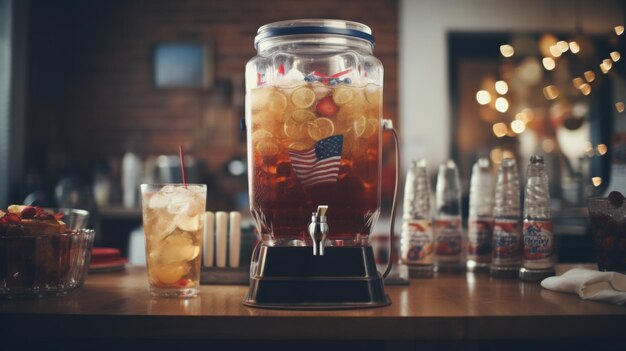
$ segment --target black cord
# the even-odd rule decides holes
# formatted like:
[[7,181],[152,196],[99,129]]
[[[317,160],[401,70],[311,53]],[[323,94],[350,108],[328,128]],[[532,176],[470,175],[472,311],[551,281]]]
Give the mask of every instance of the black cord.
[[394,190],[391,209],[390,231],[389,248],[389,258],[385,272],[383,274],[383,278],[387,277],[391,270],[393,265],[393,254],[395,243],[395,228],[396,206],[396,200],[398,191],[399,179],[400,166],[399,145],[399,138],[396,130],[393,127],[385,129],[393,133],[394,138],[395,148],[395,168],[396,172]]

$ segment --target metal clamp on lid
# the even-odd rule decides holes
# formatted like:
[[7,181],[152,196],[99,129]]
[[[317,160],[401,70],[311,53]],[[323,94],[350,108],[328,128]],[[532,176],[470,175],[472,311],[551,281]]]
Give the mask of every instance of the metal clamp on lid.
[[317,207],[317,212],[312,212],[311,222],[308,227],[309,233],[312,240],[313,248],[313,256],[317,255],[324,256],[324,245],[327,235],[329,231],[329,227],[327,221],[326,213],[328,209],[328,205],[321,205]]

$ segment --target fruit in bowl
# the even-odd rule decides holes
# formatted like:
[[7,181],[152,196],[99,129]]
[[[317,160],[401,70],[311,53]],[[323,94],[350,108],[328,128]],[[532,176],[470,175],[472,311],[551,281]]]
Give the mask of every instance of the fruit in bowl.
[[67,231],[67,225],[61,220],[64,216],[61,212],[54,215],[41,207],[17,205],[12,205],[8,207],[7,212],[0,210],[0,235],[51,235],[63,233]]
[[[33,206],[11,205],[5,210],[0,210],[0,297],[40,297],[52,295],[62,295],[72,290],[82,286],[89,261],[91,248],[94,238],[94,231],[70,227],[63,221],[64,213],[55,214],[40,207]],[[66,210],[73,216],[78,215],[88,216],[88,212],[80,210]]]

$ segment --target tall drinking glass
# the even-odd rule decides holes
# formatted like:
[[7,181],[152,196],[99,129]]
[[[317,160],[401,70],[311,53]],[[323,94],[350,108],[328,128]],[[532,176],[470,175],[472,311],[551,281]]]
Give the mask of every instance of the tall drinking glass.
[[611,193],[608,198],[595,197],[588,199],[588,207],[591,225],[596,252],[599,271],[617,271],[622,273],[626,273],[626,202],[620,193]]
[[206,185],[190,184],[141,184],[143,215],[143,221],[146,240],[146,254],[150,291],[153,296],[178,297],[192,297],[197,295],[199,289],[200,267],[200,256],[202,244],[203,221],[202,216],[205,211],[206,201]]

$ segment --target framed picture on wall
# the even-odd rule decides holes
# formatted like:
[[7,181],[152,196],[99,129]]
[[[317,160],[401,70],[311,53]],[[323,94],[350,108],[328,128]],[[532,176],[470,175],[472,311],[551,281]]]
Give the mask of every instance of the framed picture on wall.
[[213,63],[213,51],[211,46],[205,43],[193,42],[166,42],[156,44],[154,51],[154,80],[156,88],[200,88],[204,89],[211,88],[214,80]]

